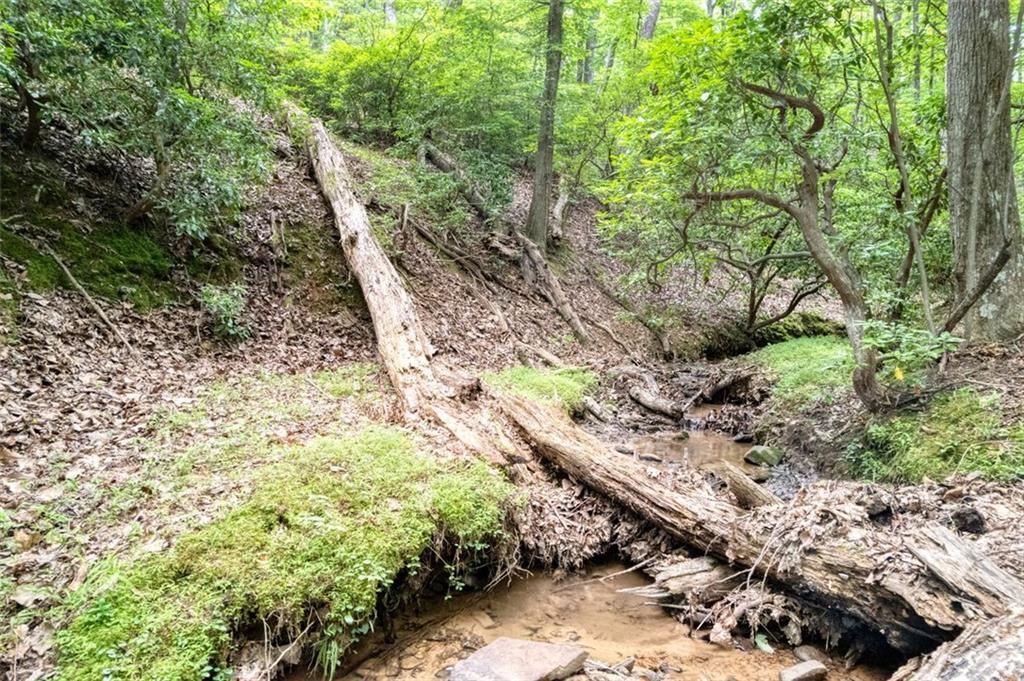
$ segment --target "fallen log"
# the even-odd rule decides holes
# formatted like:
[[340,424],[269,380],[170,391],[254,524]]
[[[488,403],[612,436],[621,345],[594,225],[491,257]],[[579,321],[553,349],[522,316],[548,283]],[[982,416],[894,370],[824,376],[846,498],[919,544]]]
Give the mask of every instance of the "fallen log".
[[749,509],[782,502],[779,498],[760,485],[738,467],[724,460],[715,463],[708,468],[713,474],[725,482],[729,490],[736,498],[738,503],[742,508]]
[[955,639],[942,645],[924,658],[917,658],[902,667],[891,677],[890,681],[1015,681],[1024,678],[1024,609],[1017,609],[1007,615],[971,624]]
[[453,158],[427,141],[423,146],[426,158],[441,171],[451,174],[458,180],[460,191],[467,202],[478,214],[485,223],[492,221],[495,216],[489,206],[485,197],[477,190],[469,177]]
[[584,344],[589,343],[590,339],[589,335],[565,294],[558,279],[551,270],[543,254],[536,244],[516,230],[515,237],[523,249],[523,257],[522,261],[524,277],[528,283],[539,289],[569,326],[579,341]]
[[772,507],[769,512],[748,514],[698,488],[667,487],[649,474],[644,466],[620,456],[553,409],[516,396],[499,395],[500,406],[542,456],[580,482],[622,504],[667,533],[696,548],[748,569],[748,575],[760,575],[791,587],[799,596],[848,612],[882,635],[895,648],[908,654],[928,650],[979,619],[1003,615],[1011,604],[998,599],[1015,580],[957,537],[946,537],[930,547],[933,556],[969,556],[977,573],[976,579],[955,581],[950,575],[939,576],[908,548],[922,534],[912,531],[898,537],[858,525],[832,523],[832,529],[805,545],[799,526],[801,520],[818,525],[818,510],[801,508],[798,501]]
[[685,411],[681,409],[679,404],[671,400],[662,397],[653,391],[638,386],[634,386],[629,389],[628,394],[636,403],[648,410],[668,417],[674,420],[679,420],[685,415]]

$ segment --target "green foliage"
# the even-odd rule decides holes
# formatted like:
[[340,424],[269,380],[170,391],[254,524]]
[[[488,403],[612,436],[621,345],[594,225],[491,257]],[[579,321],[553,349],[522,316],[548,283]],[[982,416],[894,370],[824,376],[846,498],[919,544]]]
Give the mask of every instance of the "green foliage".
[[[887,323],[879,321],[869,321],[865,326],[864,341],[865,345],[878,350],[883,361],[892,371],[895,379],[900,381],[907,380],[907,373],[918,372],[932,366],[946,353],[953,352],[963,340],[948,332],[933,334],[927,330],[897,323]],[[920,374],[912,374],[909,379],[918,382],[921,378]]]
[[243,340],[251,335],[251,330],[242,320],[246,305],[246,287],[241,283],[236,282],[226,286],[206,285],[201,290],[201,303],[205,312],[212,318],[214,331],[218,337],[228,340]]
[[245,503],[207,526],[184,536],[169,554],[143,557],[130,562],[112,559],[91,570],[85,585],[73,594],[68,607],[74,619],[57,635],[60,680],[107,678],[197,681],[222,673],[231,635],[249,625],[266,622],[296,636],[316,610],[321,638],[321,662],[329,663],[331,648],[340,653],[371,627],[378,593],[389,586],[402,568],[415,563],[441,532],[457,541],[479,545],[500,535],[511,484],[485,465],[438,461],[418,453],[406,435],[396,430],[370,429],[354,436],[321,439],[287,452],[282,462],[259,471],[253,492]]
[[1024,424],[1005,425],[999,396],[995,394],[980,394],[970,388],[937,395],[922,411],[908,411],[876,418],[869,424],[863,437],[848,448],[847,465],[853,475],[872,480],[918,483],[925,478],[942,480],[951,475],[978,472],[988,479],[1010,481],[1024,477]]
[[841,396],[846,397],[851,391],[850,380],[854,367],[852,354],[848,341],[834,336],[800,338],[765,347],[747,356],[754,362],[767,369],[776,379],[772,392],[772,400],[776,406],[786,409],[802,409],[817,403],[830,402]]
[[557,405],[569,413],[578,413],[582,408],[583,398],[597,386],[597,377],[589,370],[578,368],[570,368],[541,370],[525,366],[515,366],[496,373],[483,374],[483,380],[495,388],[523,396],[540,402]]

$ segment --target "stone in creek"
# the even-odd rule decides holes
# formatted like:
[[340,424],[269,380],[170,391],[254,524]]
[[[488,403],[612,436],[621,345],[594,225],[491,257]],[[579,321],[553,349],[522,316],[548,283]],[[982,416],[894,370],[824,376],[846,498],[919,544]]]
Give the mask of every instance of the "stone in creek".
[[567,678],[581,670],[588,653],[579,647],[521,640],[501,637],[456,664],[452,670],[449,681],[553,681]]
[[825,653],[815,646],[807,645],[799,645],[793,651],[794,655],[800,660],[804,662],[809,661],[817,661],[823,663],[827,662],[829,658],[826,653]]
[[815,660],[810,660],[798,664],[779,672],[779,681],[818,681],[826,677],[828,670],[822,663]]
[[778,448],[761,445],[756,445],[750,448],[744,457],[746,462],[756,465],[762,465],[773,466],[778,464],[781,460],[783,456],[783,451]]

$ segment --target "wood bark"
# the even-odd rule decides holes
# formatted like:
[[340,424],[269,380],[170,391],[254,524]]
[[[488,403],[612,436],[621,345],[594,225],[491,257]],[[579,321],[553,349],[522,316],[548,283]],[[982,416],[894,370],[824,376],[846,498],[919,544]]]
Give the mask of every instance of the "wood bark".
[[[786,521],[785,507],[773,507],[772,513],[746,517],[739,509],[699,489],[670,488],[650,476],[644,466],[614,452],[553,409],[515,396],[500,396],[502,408],[541,455],[579,481],[637,513],[662,530],[705,553],[719,557],[788,586],[827,607],[840,608],[873,627],[895,648],[909,654],[927,650],[979,619],[1004,615],[1013,602],[1006,589],[1016,581],[957,536],[911,532],[905,537],[884,536],[866,527],[849,528],[820,538],[784,563],[771,557],[786,549],[779,538],[788,528],[772,524]],[[968,560],[976,575],[969,579],[950,569],[935,573],[933,564],[951,565],[959,560]],[[922,562],[909,546],[917,540],[931,555],[927,564]]]
[[563,178],[559,183],[559,193],[554,205],[551,218],[550,229],[550,240],[554,246],[560,245],[564,235],[564,224],[566,219],[569,200],[569,193],[568,184]]
[[648,10],[641,25],[640,34],[641,39],[650,40],[654,37],[655,31],[661,8],[662,0],[649,0],[648,5]]
[[890,681],[1018,681],[1024,677],[1024,607],[1001,617],[971,624],[954,640],[944,644],[923,659],[917,658],[901,668],[891,677]]
[[740,507],[750,509],[777,503],[782,503],[780,499],[755,481],[740,468],[724,460],[716,463],[709,467],[710,471],[725,482],[729,490],[737,500]]
[[1008,243],[1009,253],[1000,273],[964,318],[964,336],[979,340],[1010,340],[1024,332],[1024,253],[1013,178],[1014,149],[1011,135],[1009,90],[1013,65],[1008,3],[997,0],[978,0],[974,2],[949,1],[948,8],[947,73],[947,138],[949,173],[949,207],[953,249],[956,298],[963,302],[976,289],[981,273],[991,261],[995,263]]
[[535,286],[539,289],[569,326],[578,340],[585,344],[590,342],[590,337],[583,324],[564,292],[559,281],[550,268],[540,246],[516,231],[516,237],[523,249],[522,266],[523,274],[528,284]]
[[562,27],[564,8],[563,0],[549,0],[547,32],[545,78],[538,133],[538,140],[531,202],[528,211],[526,234],[538,247],[542,253],[546,250],[548,235],[550,200],[552,189],[555,110],[562,57]]

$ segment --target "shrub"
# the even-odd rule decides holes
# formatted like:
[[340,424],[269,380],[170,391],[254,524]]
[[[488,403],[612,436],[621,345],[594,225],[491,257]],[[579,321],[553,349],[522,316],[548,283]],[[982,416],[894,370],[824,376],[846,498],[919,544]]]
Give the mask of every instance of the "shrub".
[[237,282],[226,286],[204,285],[201,292],[201,301],[203,309],[213,320],[214,333],[220,338],[227,340],[243,340],[251,335],[251,329],[241,321],[246,305],[246,287],[242,284]]

